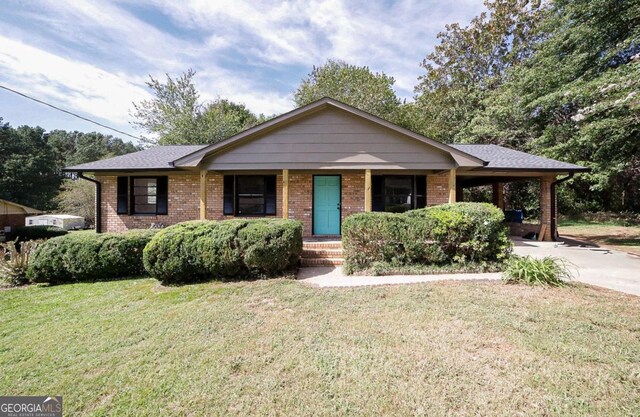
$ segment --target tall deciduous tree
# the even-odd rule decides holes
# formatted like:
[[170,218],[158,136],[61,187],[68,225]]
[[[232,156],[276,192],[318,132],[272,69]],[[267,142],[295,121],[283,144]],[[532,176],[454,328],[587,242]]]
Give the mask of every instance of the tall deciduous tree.
[[195,73],[191,68],[176,79],[167,74],[165,83],[152,77],[147,84],[155,97],[134,104],[134,111],[131,115],[136,119],[132,124],[149,132],[153,136],[143,138],[146,143],[163,145],[172,144],[202,144],[215,143],[225,139],[264,120],[264,116],[256,116],[243,105],[234,103],[225,99],[218,99],[209,103],[201,102],[193,80]]
[[520,146],[551,157],[592,167],[592,173],[579,175],[569,186],[581,197],[572,199],[566,194],[559,204],[570,202],[566,209],[640,210],[640,12],[640,0],[555,0],[550,6],[541,27],[541,40],[527,64],[515,67],[510,71],[508,81],[484,100],[484,110],[477,115],[464,133],[470,141],[512,142]]
[[489,12],[483,12],[472,20],[469,26],[463,28],[457,23],[446,25],[446,30],[437,35],[441,42],[424,60],[421,65],[427,72],[419,77],[419,83],[416,87],[416,106],[420,108],[422,133],[443,141],[461,141],[458,135],[482,107],[484,97],[503,83],[508,69],[530,56],[533,44],[537,41],[536,31],[543,10],[539,0],[494,0],[484,2]]
[[392,119],[400,103],[393,89],[394,78],[382,73],[372,72],[368,67],[351,65],[345,62],[336,60],[328,60],[326,64],[314,68],[308,76],[304,78],[294,94],[294,101],[297,107],[303,106],[324,97],[329,97],[386,119]]
[[95,218],[95,188],[94,184],[88,181],[80,179],[75,180],[71,179],[65,179],[62,184],[59,194],[56,196],[57,210],[63,213],[80,216],[84,217],[89,224],[93,225]]

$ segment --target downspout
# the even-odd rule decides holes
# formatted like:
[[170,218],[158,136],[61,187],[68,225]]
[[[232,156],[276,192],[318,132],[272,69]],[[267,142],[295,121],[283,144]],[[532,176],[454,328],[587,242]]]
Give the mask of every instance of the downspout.
[[561,178],[563,179],[556,180],[552,182],[550,187],[551,199],[551,222],[552,240],[556,242],[558,237],[557,226],[557,218],[556,195],[556,186],[570,179],[574,176],[574,172],[570,172],[567,177]]
[[101,215],[101,182],[89,177],[84,176],[82,171],[78,171],[78,177],[80,178],[94,183],[96,188],[96,195],[95,206],[96,204],[95,213],[95,227],[96,233],[102,233],[101,220],[102,216]]

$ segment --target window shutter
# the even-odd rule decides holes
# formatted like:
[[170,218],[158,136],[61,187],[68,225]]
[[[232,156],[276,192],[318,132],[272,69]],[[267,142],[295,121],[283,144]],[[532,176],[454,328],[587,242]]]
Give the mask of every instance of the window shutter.
[[384,179],[384,176],[372,176],[372,211],[384,211],[385,209]]
[[156,189],[156,214],[161,215],[168,215],[168,176],[162,176],[157,178]]
[[128,214],[128,191],[129,193],[128,186],[129,178],[125,176],[118,176],[117,179],[117,214]]
[[224,203],[223,213],[226,215],[234,215],[234,175],[225,175],[224,178],[223,190],[224,200],[223,205]]
[[415,204],[415,208],[419,209],[420,208],[426,208],[426,176],[422,175],[417,175],[415,178],[416,197]]
[[265,215],[276,215],[276,176],[264,176],[265,188]]

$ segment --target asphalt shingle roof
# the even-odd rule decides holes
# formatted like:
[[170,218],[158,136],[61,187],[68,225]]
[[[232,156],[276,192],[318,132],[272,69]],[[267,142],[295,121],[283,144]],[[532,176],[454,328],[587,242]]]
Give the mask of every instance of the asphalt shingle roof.
[[[176,160],[206,147],[208,145],[164,145],[150,148],[137,152],[112,158],[64,168],[68,171],[86,171],[153,170],[173,169],[172,162]],[[538,156],[495,145],[455,144],[450,146],[489,163],[483,169],[525,170],[568,171],[585,171],[584,167]]]
[[453,144],[452,147],[488,162],[484,169],[526,170],[573,171],[585,171],[586,168],[573,164],[542,157],[511,149],[491,144]]
[[90,171],[129,170],[172,169],[171,163],[175,160],[199,150],[208,145],[167,145],[149,148],[140,151],[120,156],[65,168],[66,171]]

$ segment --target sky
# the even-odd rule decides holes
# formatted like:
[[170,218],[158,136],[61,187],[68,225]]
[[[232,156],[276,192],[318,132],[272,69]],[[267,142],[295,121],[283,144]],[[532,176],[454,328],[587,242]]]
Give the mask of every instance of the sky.
[[[0,84],[137,136],[146,133],[131,126],[132,103],[151,98],[145,83],[151,76],[162,79],[168,74],[178,76],[189,68],[196,71],[195,84],[203,100],[225,98],[244,104],[255,113],[280,114],[293,109],[293,92],[309,71],[331,59],[338,59],[393,76],[397,95],[410,101],[418,78],[424,71],[419,64],[438,42],[437,35],[449,23],[458,22],[465,25],[485,8],[480,0],[400,0],[396,1],[336,0],[247,1],[195,0],[0,0]],[[37,125],[49,130],[58,129],[102,132],[128,138],[0,89],[0,117],[13,126]]]

